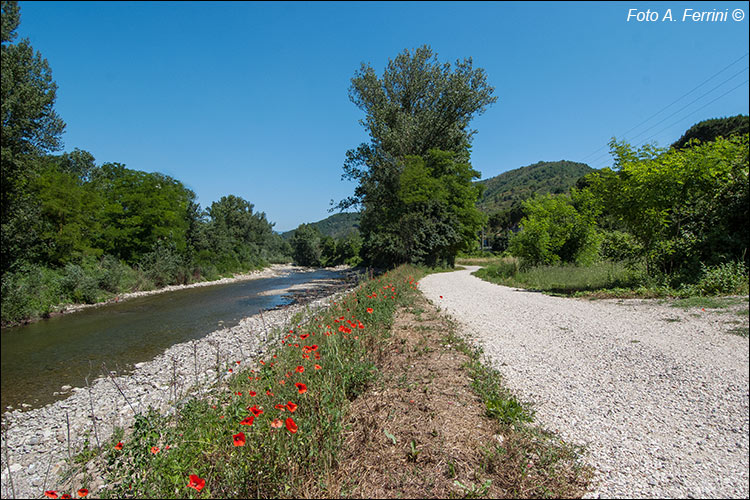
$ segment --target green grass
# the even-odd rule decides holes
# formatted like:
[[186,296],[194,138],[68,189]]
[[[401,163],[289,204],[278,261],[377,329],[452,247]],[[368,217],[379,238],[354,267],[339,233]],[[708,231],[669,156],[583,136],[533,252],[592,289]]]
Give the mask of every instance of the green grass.
[[[118,434],[104,446],[101,455],[107,487],[101,495],[106,498],[138,497],[157,498],[236,497],[303,497],[305,481],[321,481],[334,466],[341,439],[348,403],[369,386],[378,375],[375,362],[388,336],[394,313],[398,307],[411,307],[416,293],[416,268],[402,267],[360,285],[355,291],[303,324],[297,316],[291,330],[276,330],[277,344],[256,367],[225,366],[225,373],[232,372],[229,382],[203,391],[207,395],[190,399],[173,415],[150,411],[137,416],[132,431],[126,435]],[[187,487],[192,473],[206,482],[200,492]],[[251,407],[263,409],[248,426],[240,423],[252,414]],[[297,430],[293,434],[286,425],[288,417],[294,421]],[[235,438],[244,433],[244,446],[235,446]],[[306,384],[307,391],[301,394],[295,383]],[[271,425],[277,420],[282,423],[279,429]],[[114,448],[122,440],[122,450]],[[88,485],[71,485],[75,489]]]
[[[722,297],[700,296],[695,296],[673,301],[670,305],[674,307],[686,309],[693,308],[724,309],[734,305],[744,304],[748,303],[747,297],[743,298],[739,297]],[[746,315],[748,314],[741,311],[737,314]]]
[[641,272],[628,269],[623,263],[601,262],[589,266],[581,267],[572,265],[540,266],[525,270],[520,270],[517,261],[507,258],[491,264],[477,271],[473,274],[487,281],[507,286],[523,288],[555,294],[571,295],[584,292],[592,292],[604,289],[630,288],[638,285],[642,279]]

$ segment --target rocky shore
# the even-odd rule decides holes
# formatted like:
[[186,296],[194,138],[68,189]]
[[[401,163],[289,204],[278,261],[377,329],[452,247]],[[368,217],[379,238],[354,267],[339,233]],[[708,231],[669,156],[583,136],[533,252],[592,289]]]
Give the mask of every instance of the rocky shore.
[[[235,327],[217,330],[199,340],[174,345],[151,361],[137,364],[130,373],[104,373],[86,387],[70,388],[70,397],[38,409],[6,412],[2,420],[2,498],[33,498],[42,496],[44,491],[59,489],[62,481],[60,475],[65,469],[69,451],[72,456],[88,442],[90,446],[107,441],[116,427],[127,428],[132,424],[135,414],[145,412],[151,407],[163,412],[172,412],[182,402],[209,389],[232,375],[227,370],[233,366],[252,366],[278,344],[276,337],[298,312],[306,317],[333,301],[357,283],[353,273],[348,273],[348,279],[317,283],[303,289],[292,291],[295,301],[292,305],[245,318]],[[104,485],[101,478],[89,482],[88,487],[94,497]],[[295,269],[290,266],[274,266],[270,272],[287,272]],[[80,481],[73,478],[74,486],[81,487]],[[206,286],[200,283],[193,286]]]

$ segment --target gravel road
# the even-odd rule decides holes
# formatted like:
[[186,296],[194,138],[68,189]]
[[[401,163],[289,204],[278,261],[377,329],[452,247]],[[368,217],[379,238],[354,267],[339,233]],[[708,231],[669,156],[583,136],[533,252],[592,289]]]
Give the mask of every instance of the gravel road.
[[727,318],[737,321],[740,317],[733,313],[679,309],[644,300],[591,300],[554,297],[488,283],[469,274],[479,268],[467,265],[466,270],[428,275],[419,284],[425,296],[458,321],[465,336],[482,345],[485,353],[504,376],[505,383],[519,398],[534,404],[537,422],[567,441],[586,445],[586,461],[598,470],[596,482],[587,497],[748,497],[749,441],[749,396],[748,339],[728,333]]

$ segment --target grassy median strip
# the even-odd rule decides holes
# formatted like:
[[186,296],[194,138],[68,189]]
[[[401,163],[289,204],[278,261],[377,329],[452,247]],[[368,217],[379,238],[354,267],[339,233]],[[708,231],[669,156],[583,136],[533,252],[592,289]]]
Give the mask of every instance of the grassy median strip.
[[[107,486],[100,496],[148,498],[440,496],[466,497],[495,496],[580,496],[586,489],[588,470],[579,464],[575,451],[531,425],[531,413],[500,386],[500,375],[481,364],[478,353],[457,336],[454,326],[417,292],[418,268],[404,266],[366,282],[331,306],[277,334],[278,342],[255,367],[225,366],[232,374],[229,383],[215,387],[208,397],[190,399],[172,416],[152,411],[137,418],[132,430],[116,433],[100,455],[79,462],[84,478],[104,476]],[[67,485],[74,490],[92,486],[84,483]]]

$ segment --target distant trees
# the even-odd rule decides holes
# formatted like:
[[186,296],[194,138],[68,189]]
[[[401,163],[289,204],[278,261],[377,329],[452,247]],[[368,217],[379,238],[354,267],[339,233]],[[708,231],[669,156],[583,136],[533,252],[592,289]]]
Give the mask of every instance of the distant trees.
[[345,238],[335,239],[326,235],[322,235],[318,229],[311,224],[301,224],[296,230],[291,239],[292,256],[295,263],[299,265],[316,267],[321,266],[327,267],[345,264],[354,266],[360,263],[359,254],[362,242],[358,233],[348,234]]
[[672,144],[671,148],[681,149],[688,145],[691,140],[697,140],[702,143],[714,141],[717,137],[722,137],[727,139],[735,135],[741,135],[750,133],[750,116],[746,115],[737,115],[732,117],[710,119],[702,121],[690,127],[679,140]]
[[[479,192],[470,182],[480,175],[469,166],[469,148],[474,131],[468,128],[471,119],[497,100],[482,69],[474,69],[470,58],[458,61],[452,70],[450,63],[441,64],[428,46],[423,46],[411,53],[406,50],[389,62],[381,78],[377,77],[371,66],[363,64],[352,80],[349,99],[367,114],[362,122],[370,136],[370,142],[347,152],[344,177],[358,182],[354,195],[338,204],[340,208],[362,206],[361,228],[363,240],[362,255],[369,264],[388,266],[404,262],[435,264],[441,262],[452,264],[456,252],[474,241],[484,217],[474,207]],[[436,193],[436,199],[428,201],[428,193]]]

